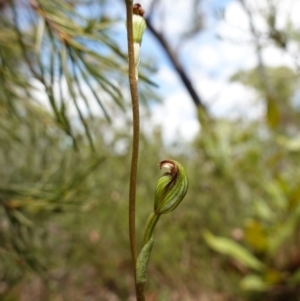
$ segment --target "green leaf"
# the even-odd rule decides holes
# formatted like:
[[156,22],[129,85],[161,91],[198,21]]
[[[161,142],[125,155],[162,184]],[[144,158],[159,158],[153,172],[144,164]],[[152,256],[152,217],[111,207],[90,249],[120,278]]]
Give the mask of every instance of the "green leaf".
[[283,136],[278,137],[277,139],[277,143],[285,148],[289,151],[296,152],[300,151],[300,135],[299,135],[294,138],[291,139],[287,137]]
[[264,221],[268,221],[269,222],[274,221],[275,216],[274,213],[266,202],[266,201],[262,199],[259,199],[255,201],[253,205],[254,207],[254,211],[257,217]]
[[145,244],[140,253],[137,260],[136,267],[136,275],[137,283],[145,283],[146,281],[146,274],[149,260],[154,241],[154,236],[152,236],[149,241]]
[[286,197],[279,184],[279,183],[274,180],[275,181],[270,181],[266,183],[263,183],[263,187],[265,190],[269,195],[274,203],[278,209],[285,211],[287,206],[287,202]]
[[246,249],[232,240],[226,238],[213,236],[213,234],[206,230],[203,234],[205,240],[208,245],[214,250],[222,254],[227,255],[237,260],[242,263],[246,266],[255,270],[260,271],[264,268],[264,264],[255,257]]
[[269,287],[269,285],[263,281],[263,280],[260,276],[252,274],[250,274],[243,278],[240,284],[242,289],[245,290],[250,291],[254,291],[261,292],[266,291]]

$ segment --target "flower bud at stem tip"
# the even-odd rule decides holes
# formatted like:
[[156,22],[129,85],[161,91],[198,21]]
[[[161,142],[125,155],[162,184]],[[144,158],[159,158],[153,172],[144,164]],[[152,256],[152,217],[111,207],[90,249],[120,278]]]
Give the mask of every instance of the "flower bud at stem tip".
[[186,194],[188,189],[188,178],[185,171],[181,165],[177,161],[171,160],[162,160],[159,165],[160,169],[163,167],[167,168],[169,171],[163,174],[163,176],[158,180],[155,193],[154,211],[158,214],[162,214],[170,212],[174,210],[180,203]]

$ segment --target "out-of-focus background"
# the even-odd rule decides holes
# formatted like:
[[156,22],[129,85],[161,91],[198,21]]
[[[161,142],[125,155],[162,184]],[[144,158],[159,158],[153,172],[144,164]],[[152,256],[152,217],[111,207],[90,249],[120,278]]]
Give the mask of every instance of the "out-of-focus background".
[[[171,158],[183,163],[191,183],[186,198],[175,211],[162,217],[156,230],[156,239],[149,266],[146,294],[147,301],[288,301],[300,300],[300,48],[300,1],[293,0],[141,0],[148,26],[142,43],[139,87],[141,107],[141,139],[137,195],[137,241],[140,249],[145,222],[153,207],[154,186],[161,173],[157,165],[162,159]],[[134,287],[128,239],[128,192],[132,122],[127,73],[125,7],[122,0],[0,0],[0,289],[0,301],[103,301],[134,300]]]

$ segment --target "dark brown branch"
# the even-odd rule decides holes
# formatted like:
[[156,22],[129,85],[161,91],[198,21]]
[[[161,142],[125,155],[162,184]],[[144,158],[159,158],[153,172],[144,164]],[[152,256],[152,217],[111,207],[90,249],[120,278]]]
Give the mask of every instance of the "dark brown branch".
[[202,100],[199,95],[196,91],[191,81],[179,60],[178,59],[169,45],[169,44],[162,34],[157,31],[153,26],[151,22],[149,17],[147,18],[146,19],[147,27],[155,37],[161,45],[167,54],[175,69],[179,75],[183,83],[190,95],[197,109],[201,108],[202,110],[203,108],[206,112],[206,108]]

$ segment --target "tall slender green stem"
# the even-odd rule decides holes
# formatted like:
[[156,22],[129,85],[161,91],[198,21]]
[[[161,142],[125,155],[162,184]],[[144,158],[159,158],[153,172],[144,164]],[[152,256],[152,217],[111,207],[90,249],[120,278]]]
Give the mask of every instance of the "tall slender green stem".
[[[135,213],[136,191],[137,168],[138,166],[139,140],[139,108],[138,93],[137,82],[135,72],[136,72],[134,59],[133,36],[132,23],[133,9],[133,5],[132,0],[126,0],[127,31],[128,50],[129,72],[129,80],[132,104],[133,122],[133,137],[132,148],[131,169],[130,176],[129,199],[129,234],[131,251],[135,281],[136,279],[136,261],[137,257],[136,252],[135,221]],[[136,288],[137,300],[140,301],[145,300],[143,294],[143,289],[137,287],[136,284]]]

